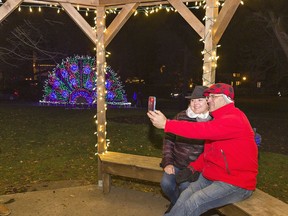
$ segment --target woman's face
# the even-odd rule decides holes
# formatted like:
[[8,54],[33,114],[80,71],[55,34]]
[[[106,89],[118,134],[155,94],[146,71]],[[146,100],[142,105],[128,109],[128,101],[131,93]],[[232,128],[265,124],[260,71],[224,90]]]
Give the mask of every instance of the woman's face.
[[191,99],[190,101],[190,105],[189,105],[192,110],[195,114],[198,114],[207,113],[209,108],[207,103],[206,98],[200,98],[196,99]]

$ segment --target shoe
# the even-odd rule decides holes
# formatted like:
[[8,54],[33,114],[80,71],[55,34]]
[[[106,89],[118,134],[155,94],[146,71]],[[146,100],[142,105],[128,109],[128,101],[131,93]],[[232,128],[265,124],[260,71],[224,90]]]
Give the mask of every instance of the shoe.
[[169,213],[173,207],[175,205],[171,203],[170,202],[170,206],[169,204],[167,211],[166,209],[165,214]]
[[11,212],[12,211],[5,206],[1,204],[0,205],[0,216],[6,216],[10,214]]

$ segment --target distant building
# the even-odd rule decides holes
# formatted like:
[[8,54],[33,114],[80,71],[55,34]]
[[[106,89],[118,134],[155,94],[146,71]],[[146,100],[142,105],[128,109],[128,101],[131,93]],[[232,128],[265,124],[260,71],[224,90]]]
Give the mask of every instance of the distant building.
[[247,94],[260,93],[265,92],[265,83],[264,79],[256,78],[255,74],[246,71],[244,72],[240,72],[228,73],[218,74],[217,77],[217,82],[222,82],[227,83],[233,86],[235,90],[238,94]]
[[137,77],[128,77],[125,81],[125,83],[132,84],[145,84],[145,80],[141,78]]
[[38,64],[33,64],[33,72],[34,76],[33,79],[35,80],[42,81],[46,79],[47,79],[48,75],[48,73],[52,71],[56,66],[56,64],[50,63],[40,63]]

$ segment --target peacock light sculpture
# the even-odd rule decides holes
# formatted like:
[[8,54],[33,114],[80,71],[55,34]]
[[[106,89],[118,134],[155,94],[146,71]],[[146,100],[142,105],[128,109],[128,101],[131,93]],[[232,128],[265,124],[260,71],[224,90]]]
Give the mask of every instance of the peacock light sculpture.
[[[85,56],[77,56],[72,57],[68,57],[55,67],[51,73],[49,73],[48,78],[45,82],[44,87],[44,91],[43,100],[40,100],[40,103],[45,104],[61,104],[68,105],[83,104],[92,105],[96,103],[97,99],[96,82],[97,78],[95,66],[95,57]],[[110,66],[107,66],[106,68],[105,81],[106,79],[105,86],[107,91],[106,98],[107,105],[128,106],[131,104],[127,101],[127,97],[125,91],[120,79]]]

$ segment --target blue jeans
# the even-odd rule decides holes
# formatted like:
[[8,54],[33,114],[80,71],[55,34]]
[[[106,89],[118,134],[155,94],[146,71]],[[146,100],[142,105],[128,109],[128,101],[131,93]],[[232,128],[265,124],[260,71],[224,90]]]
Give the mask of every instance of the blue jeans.
[[196,182],[192,182],[186,190],[182,192],[176,203],[173,207],[169,213],[165,214],[165,216],[198,216],[205,212],[209,210],[246,199],[252,195],[253,191],[237,187],[223,182],[217,181],[211,181],[204,178],[201,174]]
[[[176,184],[175,174],[167,174],[165,171],[164,173],[160,184],[163,192],[166,195],[173,205],[175,204],[181,192],[183,191],[189,186],[190,182],[184,182],[179,185]],[[176,175],[179,171],[179,168],[175,167],[174,166],[175,173]]]

